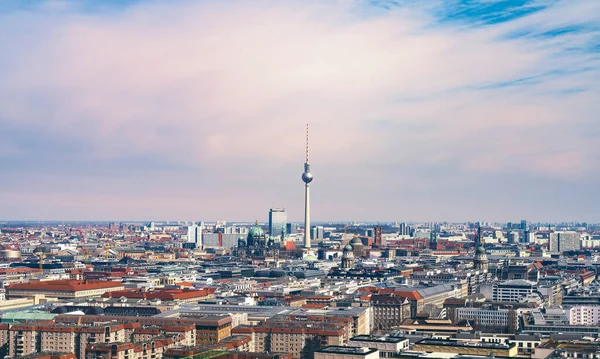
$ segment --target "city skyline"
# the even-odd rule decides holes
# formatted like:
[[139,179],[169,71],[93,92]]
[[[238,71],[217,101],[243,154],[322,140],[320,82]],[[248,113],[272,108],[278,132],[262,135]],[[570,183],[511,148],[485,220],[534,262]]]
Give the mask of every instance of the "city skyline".
[[302,132],[307,121],[311,127],[311,165],[319,180],[311,189],[312,223],[351,220],[391,222],[403,217],[408,222],[468,221],[482,219],[503,222],[525,218],[533,222],[598,221],[600,193],[596,184],[600,178],[599,122],[600,72],[600,3],[594,0],[465,2],[376,1],[272,2],[168,1],[151,2],[91,1],[34,1],[18,4],[0,1],[0,124],[3,130],[0,136],[0,221],[17,220],[210,220],[225,218],[265,221],[268,208],[285,207],[291,222],[302,222],[304,195],[298,180],[305,147]]

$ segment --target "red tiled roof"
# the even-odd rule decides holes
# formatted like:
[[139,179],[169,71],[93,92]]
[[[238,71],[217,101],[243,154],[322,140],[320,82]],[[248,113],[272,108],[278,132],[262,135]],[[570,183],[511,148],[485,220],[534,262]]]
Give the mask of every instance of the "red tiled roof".
[[28,290],[47,291],[70,292],[108,288],[123,287],[122,283],[109,281],[93,281],[71,280],[54,280],[52,281],[31,282],[25,283],[18,283],[7,286],[7,290]]

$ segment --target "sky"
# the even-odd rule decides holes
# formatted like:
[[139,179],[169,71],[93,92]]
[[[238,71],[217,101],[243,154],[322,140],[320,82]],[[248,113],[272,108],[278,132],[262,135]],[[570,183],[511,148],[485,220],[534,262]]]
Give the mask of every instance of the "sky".
[[269,207],[286,207],[290,222],[303,219],[303,166],[306,123],[310,124],[310,155],[312,170],[311,200],[313,221],[577,221],[600,222],[600,0],[585,0],[143,0],[0,1],[0,220],[199,220],[267,221]]

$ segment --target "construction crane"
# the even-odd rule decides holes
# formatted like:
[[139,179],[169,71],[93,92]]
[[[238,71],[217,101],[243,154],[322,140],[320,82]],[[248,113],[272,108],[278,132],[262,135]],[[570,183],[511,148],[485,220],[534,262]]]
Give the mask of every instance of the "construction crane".
[[38,252],[39,258],[39,272],[42,273],[43,273],[43,263],[45,256],[48,253],[44,252]]
[[344,227],[344,233],[342,237],[342,246],[341,244],[342,249],[344,248],[348,241],[347,238],[347,229],[349,225],[350,224],[346,224]]

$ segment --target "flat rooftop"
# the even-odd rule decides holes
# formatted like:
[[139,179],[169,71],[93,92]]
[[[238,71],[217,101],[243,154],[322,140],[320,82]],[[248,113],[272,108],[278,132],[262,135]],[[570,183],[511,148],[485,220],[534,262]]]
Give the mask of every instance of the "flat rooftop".
[[415,344],[424,345],[435,345],[457,347],[485,348],[494,349],[508,349],[511,347],[516,345],[513,343],[510,345],[497,343],[481,342],[471,343],[458,341],[439,339],[422,339]]
[[343,354],[344,355],[357,355],[362,356],[367,355],[373,353],[377,351],[376,349],[364,348],[351,347],[339,346],[330,346],[316,351],[316,353]]
[[357,335],[359,336],[355,336],[350,339],[351,341],[372,342],[396,343],[398,343],[404,341],[409,339],[403,336],[394,337],[388,336],[383,336],[361,335]]

